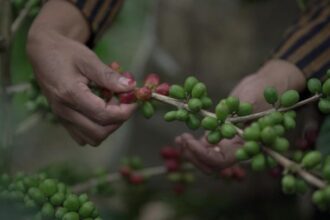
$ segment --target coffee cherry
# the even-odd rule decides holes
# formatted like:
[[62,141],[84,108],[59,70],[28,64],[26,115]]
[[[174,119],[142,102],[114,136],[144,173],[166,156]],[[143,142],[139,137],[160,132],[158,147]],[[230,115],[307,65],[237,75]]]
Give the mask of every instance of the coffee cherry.
[[247,153],[244,148],[238,148],[240,149],[236,150],[235,156],[238,161],[243,161],[249,159],[249,157]]
[[273,87],[266,87],[264,91],[264,97],[267,102],[268,103],[273,105],[274,104],[278,101],[278,97],[277,90]]
[[172,85],[170,88],[169,92],[169,96],[175,98],[180,99],[184,99],[186,97],[185,92],[182,86],[178,85]]
[[233,112],[231,113],[238,111],[239,107],[239,104],[240,102],[238,98],[233,96],[231,96],[226,99],[226,104],[228,107],[230,112]]
[[172,147],[163,147],[160,152],[161,155],[163,159],[178,159],[180,156],[180,152],[176,149]]
[[244,116],[248,115],[252,113],[253,109],[252,105],[250,103],[240,102],[239,107],[239,109],[237,113],[240,116]]
[[67,209],[69,211],[78,211],[80,205],[79,198],[75,195],[72,194],[68,195],[63,204],[63,207]]
[[273,127],[273,128],[275,131],[277,135],[277,136],[281,136],[284,135],[285,131],[285,128],[281,125],[276,125],[274,126]]
[[193,114],[189,114],[188,118],[186,122],[187,127],[192,130],[195,130],[199,128],[201,124],[201,122],[199,118]]
[[201,100],[197,98],[193,98],[188,101],[188,105],[189,109],[193,112],[199,112],[202,108],[203,107],[202,104]]
[[185,80],[184,85],[184,90],[189,93],[191,93],[193,89],[194,86],[199,82],[198,79],[192,76],[190,76]]
[[289,90],[285,92],[281,95],[280,100],[281,106],[285,107],[289,107],[297,103],[298,102],[300,97],[298,92],[294,90]]
[[49,179],[47,179],[43,181],[39,186],[39,188],[44,194],[45,195],[49,197],[53,195],[57,192],[57,182],[55,180]]
[[329,96],[330,94],[330,79],[328,79],[323,83],[322,88],[322,93],[327,96]]
[[322,170],[323,176],[325,179],[329,181],[330,179],[330,164],[328,163],[329,164],[325,164]]
[[288,111],[284,113],[284,117],[287,116],[293,118],[291,119],[296,119],[297,115],[297,113],[295,111],[291,110],[292,111]]
[[168,174],[170,175],[167,175],[168,180],[172,182],[178,182],[182,180],[183,178],[182,174],[179,172],[172,172],[170,173]]
[[198,82],[193,88],[191,94],[193,98],[200,98],[204,95],[206,94],[206,87],[204,83]]
[[168,122],[170,122],[176,120],[177,112],[178,111],[171,111],[167,112],[164,116],[164,120]]
[[144,182],[144,178],[143,176],[139,174],[134,173],[130,176],[129,181],[130,183],[134,185],[138,185],[143,183]]
[[42,206],[41,213],[44,218],[53,218],[55,214],[55,211],[53,206],[49,203],[46,203]]
[[312,200],[314,204],[319,205],[324,203],[325,201],[325,195],[323,191],[322,190],[318,190],[314,192],[312,196]]
[[284,116],[284,126],[287,130],[294,129],[296,127],[296,123],[294,119],[293,118],[288,116]]
[[137,88],[135,91],[135,95],[137,99],[142,101],[146,101],[150,99],[151,99],[152,93],[151,89],[146,87],[141,87],[143,88]]
[[281,184],[282,182],[282,188],[283,192],[287,194],[291,194],[295,192],[296,190],[296,181],[294,176],[292,175],[285,175],[282,179]]
[[189,116],[188,110],[187,112],[185,109],[179,109],[176,113],[176,119],[180,121],[187,121]]
[[180,164],[178,160],[176,159],[167,159],[165,162],[165,167],[166,167],[168,172],[172,172],[177,171],[180,169]]
[[209,97],[205,96],[204,95],[201,99],[202,105],[204,110],[205,109],[210,109],[208,108],[212,107],[213,103],[211,99]]
[[213,130],[215,131],[211,131],[209,134],[208,132],[207,139],[210,144],[218,144],[220,141],[222,137],[221,134],[222,133],[218,130]]
[[266,144],[271,144],[275,141],[276,137],[276,133],[274,129],[272,127],[268,126],[269,127],[265,127],[261,132],[261,137],[262,141]]
[[67,213],[67,209],[63,207],[59,207],[59,209],[58,207],[55,213],[55,217],[58,219],[62,219],[65,214]]
[[161,83],[163,84],[158,85],[155,90],[156,93],[166,96],[168,96],[170,87],[171,86],[167,83]]
[[79,216],[77,212],[70,212],[66,213],[63,217],[63,220],[79,220]]
[[328,204],[330,201],[330,186],[328,186],[330,185],[326,186],[323,190],[325,198],[325,200]]
[[222,125],[220,131],[221,129],[221,133],[223,137],[229,139],[233,138],[236,134],[237,132],[235,127],[230,123],[226,123]]
[[248,127],[244,130],[243,135],[244,140],[253,141],[258,141],[260,138],[260,132],[259,128],[250,126],[251,127]]
[[318,106],[319,110],[324,114],[330,114],[330,100],[321,98],[318,104]]
[[266,166],[266,162],[265,157],[262,153],[260,153],[256,155],[252,158],[251,165],[252,170],[256,171],[260,171],[264,170]]
[[217,119],[221,121],[224,121],[228,116],[230,111],[229,110],[228,106],[224,102],[220,102],[216,107],[215,111],[216,113]]
[[129,164],[130,167],[134,170],[138,170],[142,168],[143,168],[143,163],[140,157],[136,156],[135,156],[131,158]]
[[135,92],[133,91],[129,91],[131,92],[127,92],[118,94],[119,100],[120,103],[125,104],[130,104],[136,102],[137,98],[136,100]]
[[125,165],[121,167],[120,166],[119,173],[120,173],[122,177],[126,178],[130,176],[132,171],[130,167]]
[[159,75],[155,74],[156,73],[152,73],[148,75],[147,75],[146,79],[145,77],[144,86],[145,86],[149,88],[154,88],[159,85],[160,81]]
[[281,124],[283,121],[283,114],[279,112],[273,112],[269,115],[269,119],[271,120],[272,125],[274,125]]
[[135,81],[135,79],[132,73],[131,73],[127,71],[125,73],[124,71],[121,75],[128,79],[132,80],[130,81]]
[[79,198],[80,205],[81,205],[88,201],[88,196],[85,192],[84,194],[79,195],[78,200]]
[[244,146],[244,149],[248,154],[252,156],[258,154],[260,151],[260,146],[257,142],[253,141],[247,141],[246,143],[245,141],[243,148]]
[[285,138],[281,137],[277,137],[274,142],[273,145],[274,150],[278,151],[278,152],[282,153],[286,152],[289,148],[289,141]]
[[318,165],[321,161],[322,157],[321,153],[318,151],[311,151],[307,153],[302,160],[302,165],[307,169],[311,169]]
[[296,152],[295,150],[292,156],[292,158],[295,162],[300,163],[304,155],[304,153],[302,151],[298,150]]
[[300,194],[302,194],[306,193],[308,189],[308,185],[307,184],[304,180],[300,179],[296,179],[295,184],[296,192]]
[[45,195],[41,192],[42,191],[37,188],[33,187],[28,190],[28,194],[36,203],[40,204],[44,203],[44,202],[46,199]]
[[204,129],[209,130],[213,130],[217,128],[218,123],[216,118],[210,117],[206,117],[202,120],[201,124]]
[[266,158],[266,162],[268,167],[273,168],[277,167],[278,165],[277,161],[270,156],[267,156]]
[[94,211],[95,207],[92,202],[88,201],[90,202],[86,202],[83,204],[82,205],[79,210],[79,213],[80,217],[85,218],[89,217],[91,216],[93,211]]
[[53,195],[50,199],[51,204],[55,206],[59,206],[63,204],[61,203],[63,203],[65,199],[65,195],[62,193],[57,193]]
[[313,94],[317,94],[321,93],[322,89],[322,85],[320,80],[315,78],[311,78],[313,79],[309,79],[307,83],[308,90]]
[[154,115],[155,111],[153,105],[151,104],[152,103],[147,101],[143,103],[142,106],[142,112],[144,117],[148,119],[152,117]]

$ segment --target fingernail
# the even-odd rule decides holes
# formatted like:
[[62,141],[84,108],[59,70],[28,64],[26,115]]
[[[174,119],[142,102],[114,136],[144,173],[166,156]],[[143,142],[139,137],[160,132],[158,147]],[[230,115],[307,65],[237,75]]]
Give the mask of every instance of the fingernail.
[[136,84],[135,80],[124,77],[120,77],[118,81],[119,83],[125,86],[132,86]]

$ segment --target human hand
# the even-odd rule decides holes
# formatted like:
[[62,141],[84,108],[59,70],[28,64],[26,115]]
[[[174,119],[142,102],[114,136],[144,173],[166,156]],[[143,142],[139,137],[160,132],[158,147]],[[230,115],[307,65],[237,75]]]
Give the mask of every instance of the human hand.
[[[136,106],[132,104],[118,104],[111,100],[108,104],[104,100],[93,94],[88,85],[91,82],[110,91],[118,93],[130,91],[134,89],[136,81],[125,78],[100,61],[98,57],[88,48],[81,41],[81,35],[74,37],[78,32],[72,28],[74,32],[72,35],[70,27],[56,29],[60,24],[54,24],[55,20],[50,16],[52,11],[56,8],[65,10],[69,7],[75,7],[64,1],[49,1],[52,7],[46,4],[46,11],[42,11],[30,30],[27,47],[27,51],[36,75],[37,80],[53,111],[61,120],[64,126],[75,140],[81,145],[89,144],[95,146],[100,144],[105,138],[116,130],[122,123],[128,119],[135,109]],[[68,35],[61,33],[67,28],[68,30]],[[71,11],[68,16],[72,16],[75,11]],[[48,18],[49,24],[45,25]],[[62,4],[68,4],[63,8]],[[73,20],[69,20],[65,25]],[[64,18],[67,13],[63,14]],[[46,12],[50,9],[50,13]]]
[[[263,111],[271,107],[263,98],[263,91],[266,86],[272,86],[276,88],[280,94],[286,90],[291,89],[302,90],[305,83],[305,80],[301,72],[293,65],[284,61],[275,60],[269,62],[256,73],[248,76],[241,81],[233,90],[230,95],[238,97],[242,101],[252,103],[255,112]],[[231,166],[236,162],[235,155],[236,150],[243,145],[243,141],[239,136],[235,136],[232,140],[221,140],[217,145],[212,145],[208,143],[205,136],[199,139],[195,138],[190,134],[185,133],[176,138],[176,144],[179,146],[184,157],[193,163],[197,167],[207,173],[214,171],[218,171],[221,169]]]

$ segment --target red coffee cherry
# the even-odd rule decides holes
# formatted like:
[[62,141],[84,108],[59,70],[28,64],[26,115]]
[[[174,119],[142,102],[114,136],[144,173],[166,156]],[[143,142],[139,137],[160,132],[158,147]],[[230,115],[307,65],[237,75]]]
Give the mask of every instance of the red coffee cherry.
[[151,89],[150,89],[146,87],[141,87],[143,88],[139,88],[135,90],[135,95],[138,100],[146,101],[150,99],[152,94],[152,93]]
[[144,178],[142,175],[136,173],[132,173],[129,178],[129,182],[134,185],[138,185],[143,183],[145,179]]
[[156,93],[163,95],[168,96],[170,87],[171,86],[167,83],[161,83],[163,84],[158,85],[155,90]]
[[123,76],[127,78],[135,81],[135,78],[132,73],[125,71],[127,72],[123,72],[122,75]]
[[129,91],[131,92],[127,92],[118,94],[119,100],[120,103],[125,104],[130,104],[136,102],[137,98],[136,100],[135,92],[133,91]]
[[177,171],[180,169],[180,164],[178,160],[174,159],[167,159],[165,162],[165,167],[166,167],[168,172],[172,172]]
[[307,140],[303,138],[300,138],[296,140],[295,143],[296,147],[301,150],[308,150],[310,147],[310,145]]
[[180,152],[176,149],[172,147],[163,147],[160,152],[161,155],[163,159],[178,159],[180,156]]
[[246,172],[242,167],[238,166],[234,166],[233,168],[232,166],[232,170],[233,176],[234,178],[239,181],[243,180],[246,176]]
[[121,175],[121,176],[126,178],[130,177],[131,173],[131,171],[130,167],[126,166],[122,166],[119,171]]
[[146,79],[145,77],[144,86],[145,86],[152,89],[153,88],[154,88],[159,85],[160,81],[160,77],[156,74],[154,73],[150,73],[152,74],[147,75]]

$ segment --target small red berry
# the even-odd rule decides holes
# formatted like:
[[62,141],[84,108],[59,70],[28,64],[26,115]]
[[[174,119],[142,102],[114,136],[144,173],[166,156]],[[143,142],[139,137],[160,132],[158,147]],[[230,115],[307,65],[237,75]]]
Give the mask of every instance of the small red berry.
[[180,169],[180,162],[179,164],[178,160],[172,159],[167,159],[165,162],[165,167],[166,167],[168,172],[172,172],[177,171]]
[[147,75],[146,79],[145,77],[144,85],[149,88],[154,88],[159,85],[160,81],[160,77],[156,74],[154,73],[150,73],[152,74]]
[[120,71],[121,68],[119,63],[115,61],[113,62],[109,65],[111,69],[117,72],[121,72]]
[[144,181],[144,177],[141,175],[136,173],[132,173],[129,178],[129,182],[134,185],[138,185],[143,183]]
[[149,88],[145,87],[141,87],[143,88],[139,88],[135,90],[135,95],[138,100],[146,101],[150,99],[152,94],[152,92]]
[[130,104],[135,102],[136,100],[135,92],[133,91],[129,91],[131,92],[127,92],[118,94],[119,100],[120,103],[125,104]]
[[242,167],[238,166],[234,166],[232,169],[233,175],[235,179],[239,180],[239,181],[244,179],[246,177],[246,173],[244,169]]
[[272,177],[277,178],[281,176],[282,174],[283,168],[279,166],[277,166],[269,170],[269,173]]
[[176,149],[172,147],[168,147],[170,146],[166,147],[163,147],[160,152],[161,155],[163,159],[178,159],[180,156],[180,152]]
[[119,171],[122,176],[123,177],[127,178],[128,177],[131,175],[131,169],[127,166],[122,166]]
[[159,85],[156,87],[156,88],[155,92],[162,95],[168,96],[170,87],[171,86],[167,83],[163,83]]
[[129,79],[131,79],[135,81],[135,78],[132,73],[125,71],[127,72],[123,72],[122,75],[123,76]]
[[220,176],[225,178],[229,178],[232,177],[233,173],[233,171],[231,167],[223,169],[220,171]]

